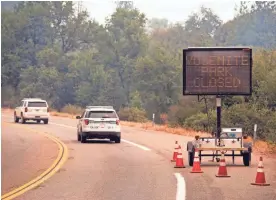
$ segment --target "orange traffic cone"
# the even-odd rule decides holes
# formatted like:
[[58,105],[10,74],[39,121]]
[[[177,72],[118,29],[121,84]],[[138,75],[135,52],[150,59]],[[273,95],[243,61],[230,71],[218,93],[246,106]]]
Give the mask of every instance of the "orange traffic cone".
[[266,183],[264,171],[263,169],[264,169],[263,163],[263,159],[261,156],[259,162],[258,166],[257,171],[255,182],[256,183],[251,183],[251,185],[265,186],[269,186],[271,184]]
[[227,173],[226,163],[225,160],[224,153],[222,153],[220,161],[220,167],[219,165],[218,175],[217,173],[216,177],[230,177]]
[[175,141],[175,146],[173,156],[173,160],[172,158],[171,162],[175,162],[177,158],[178,150],[179,146],[178,148],[178,141]]
[[202,169],[201,171],[199,156],[198,153],[198,149],[195,149],[195,157],[194,158],[192,171],[189,173],[203,173]]
[[185,168],[182,154],[181,147],[179,144],[178,151],[176,160],[176,164],[174,168]]

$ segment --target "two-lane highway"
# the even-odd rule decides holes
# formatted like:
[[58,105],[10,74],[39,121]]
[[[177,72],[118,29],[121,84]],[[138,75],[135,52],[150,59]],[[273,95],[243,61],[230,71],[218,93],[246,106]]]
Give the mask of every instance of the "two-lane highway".
[[[202,166],[204,174],[193,174],[189,173],[191,169],[187,164],[187,158],[185,146],[186,142],[192,138],[152,131],[147,131],[131,127],[122,127],[122,143],[118,144],[100,140],[90,142],[83,144],[77,141],[76,128],[77,121],[73,119],[56,117],[51,117],[49,125],[31,123],[18,126],[26,127],[52,135],[58,138],[68,146],[69,152],[69,157],[67,161],[60,171],[36,189],[29,191],[16,199],[48,200],[73,199],[113,200],[122,199],[145,200],[150,199],[167,200],[174,199],[201,200],[199,199],[214,200],[240,200],[247,199],[257,200],[261,199],[268,200],[272,200],[276,199],[276,183],[275,160],[264,160],[267,181],[272,185],[267,187],[257,187],[249,184],[254,181],[257,168],[257,157],[253,157],[253,164],[249,167],[240,166],[228,167],[228,172],[231,177],[222,179],[214,177],[218,169],[218,163],[212,166]],[[183,145],[184,159],[184,163],[187,168],[181,169],[174,169],[174,163],[169,162],[171,161],[175,140],[177,140]],[[11,114],[5,113],[2,119],[13,124]]]
[[[150,199],[156,199],[165,200],[170,199],[174,200],[177,192],[176,187],[177,180],[174,174],[174,170],[170,165],[165,158],[157,154],[152,153],[142,146],[134,145],[127,141],[120,144],[111,143],[108,141],[94,141],[84,144],[81,143],[76,140],[76,129],[63,126],[59,126],[55,124],[43,125],[45,124],[25,124],[22,125],[37,131],[46,132],[55,136],[62,140],[68,146],[69,152],[69,156],[68,160],[62,169],[57,174],[35,190],[30,191],[15,199],[48,199],[77,199],[91,199],[95,200],[114,199],[135,199],[139,200]],[[10,122],[11,118],[4,118]]]

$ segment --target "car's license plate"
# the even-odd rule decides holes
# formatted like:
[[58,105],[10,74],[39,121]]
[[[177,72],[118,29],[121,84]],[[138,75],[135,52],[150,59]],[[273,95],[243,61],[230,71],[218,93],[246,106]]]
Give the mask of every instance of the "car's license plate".
[[40,116],[35,116],[35,118],[40,118]]

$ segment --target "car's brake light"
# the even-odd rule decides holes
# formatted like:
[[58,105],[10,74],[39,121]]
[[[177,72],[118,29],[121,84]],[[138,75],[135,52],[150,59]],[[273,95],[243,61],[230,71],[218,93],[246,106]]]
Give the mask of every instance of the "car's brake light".
[[25,112],[28,112],[28,108],[26,106],[25,108]]
[[47,108],[47,112],[49,112],[49,108]]
[[88,125],[89,124],[89,120],[87,119],[84,120],[85,125]]
[[116,125],[119,125],[120,121],[121,120],[116,120]]

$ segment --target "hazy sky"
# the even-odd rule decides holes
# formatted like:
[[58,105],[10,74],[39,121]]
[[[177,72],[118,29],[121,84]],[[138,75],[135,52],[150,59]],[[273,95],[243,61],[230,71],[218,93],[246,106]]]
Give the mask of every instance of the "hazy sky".
[[[152,17],[161,18],[167,18],[170,22],[185,21],[190,14],[199,10],[200,6],[203,5],[212,9],[224,22],[228,20],[233,18],[235,13],[234,12],[235,4],[239,4],[239,1],[235,0],[218,0],[214,1],[200,0],[154,0],[134,0],[134,6],[138,8],[138,9],[146,14],[147,18],[154,18]],[[113,13],[116,7],[115,1],[103,0],[92,0],[90,1],[83,1],[82,6],[86,7],[91,17],[96,19],[99,23],[104,23],[105,17]]]

